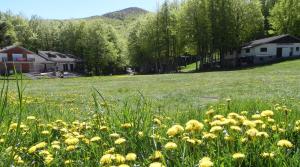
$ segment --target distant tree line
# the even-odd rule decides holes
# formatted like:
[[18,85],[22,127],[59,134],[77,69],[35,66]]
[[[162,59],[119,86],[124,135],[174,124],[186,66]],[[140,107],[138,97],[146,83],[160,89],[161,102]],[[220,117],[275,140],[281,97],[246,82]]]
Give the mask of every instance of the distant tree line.
[[124,67],[128,64],[128,60],[126,50],[126,42],[111,25],[104,23],[101,19],[93,20],[76,20],[68,21],[48,20],[44,20],[34,15],[30,20],[28,20],[21,16],[8,13],[0,13],[0,47],[8,46],[13,44],[20,45],[36,52],[39,50],[46,50],[57,51],[59,52],[73,54],[84,60],[87,71],[94,75],[117,73],[124,71]]
[[[13,44],[21,45],[33,51],[42,50],[50,50],[77,55],[85,61],[87,71],[91,74],[98,75],[123,72],[126,67],[133,67],[140,72],[149,73],[162,73],[166,72],[177,71],[180,65],[178,60],[183,56],[192,56],[196,63],[197,70],[211,66],[223,66],[224,58],[225,54],[240,47],[245,42],[259,38],[279,34],[291,34],[296,36],[300,36],[300,0],[184,0],[180,2],[176,0],[170,1],[166,0],[159,8],[157,12],[148,14],[137,20],[131,21],[125,20],[122,26],[118,26],[113,23],[101,18],[81,20],[47,20],[34,16],[28,19],[20,15],[15,15],[9,12],[0,13],[0,48]],[[129,24],[129,30],[123,26]]]
[[156,13],[148,15],[135,24],[132,29],[128,38],[128,47],[130,62],[142,72],[152,72],[157,73],[161,72],[176,71],[178,67],[177,61],[180,56],[187,55],[194,55],[197,69],[213,67],[217,65],[223,68],[225,54],[226,54],[238,48],[243,44],[251,40],[278,34],[288,34],[300,36],[300,0],[185,0],[180,3],[176,1],[165,1]]

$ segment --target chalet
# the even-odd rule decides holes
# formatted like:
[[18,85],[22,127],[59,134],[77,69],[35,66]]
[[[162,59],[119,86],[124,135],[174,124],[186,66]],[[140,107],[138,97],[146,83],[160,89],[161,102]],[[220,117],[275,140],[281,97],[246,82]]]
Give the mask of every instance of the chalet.
[[48,61],[50,61],[54,63],[54,66],[46,67],[48,68],[52,68],[52,70],[61,71],[68,71],[72,72],[77,71],[81,63],[82,65],[82,60],[78,58],[77,58],[73,55],[69,54],[65,54],[57,52],[51,51],[40,51],[39,50],[38,55],[42,57]]
[[26,49],[20,46],[16,46],[12,45],[14,46],[9,46],[2,49],[0,49],[0,73],[2,74],[9,73],[13,73],[14,69],[18,72],[22,72],[26,73],[31,72],[42,72],[48,69],[43,68],[48,65],[48,66],[54,64],[54,63],[43,58],[33,52]]
[[239,66],[250,65],[264,64],[270,62],[291,58],[295,58],[300,57],[300,39],[291,35],[285,34],[287,35],[282,35],[261,39],[252,41],[244,45],[239,49],[233,50],[225,54],[224,61],[224,66],[230,68]]
[[16,72],[31,73],[42,73],[46,72],[65,71],[71,72],[78,71],[78,69],[82,63],[82,61],[73,55],[69,54],[64,54],[56,52],[50,51],[39,51],[38,54],[31,51],[20,46],[10,46],[0,49],[0,74],[13,73],[15,68]]
[[239,63],[256,64],[260,64],[274,61],[287,58],[298,57],[300,58],[300,39],[296,37],[289,35],[278,35],[280,36],[276,36],[252,41],[244,45],[241,50],[239,56]]

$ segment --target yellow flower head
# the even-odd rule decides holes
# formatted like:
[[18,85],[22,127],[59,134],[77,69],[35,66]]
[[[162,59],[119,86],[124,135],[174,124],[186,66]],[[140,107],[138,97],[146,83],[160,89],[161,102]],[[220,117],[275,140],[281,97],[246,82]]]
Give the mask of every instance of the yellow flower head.
[[274,112],[270,110],[264,110],[266,111],[262,111],[261,114],[262,117],[270,117],[274,115]]
[[120,164],[124,163],[126,160],[124,156],[120,154],[116,154],[115,157],[115,161]]
[[268,138],[269,136],[267,132],[259,132],[255,135],[258,137],[261,137]]
[[168,142],[164,147],[168,150],[173,150],[177,148],[177,144],[173,142]]
[[102,156],[100,160],[100,164],[104,165],[111,164],[114,158],[114,155],[110,154],[106,154]]
[[47,145],[47,143],[45,142],[40,142],[42,143],[38,143],[36,146],[35,144],[36,148],[37,149],[41,149],[46,147]]
[[273,152],[269,153],[265,152],[260,155],[264,158],[270,158],[271,159],[275,157],[275,154]]
[[184,130],[185,129],[181,126],[179,125],[173,125],[172,127],[168,129],[167,134],[169,137],[173,137],[183,132]]
[[230,126],[230,129],[235,131],[239,131],[239,133],[242,129],[238,126]]
[[154,162],[150,164],[149,167],[165,167],[162,163],[158,162]]
[[36,120],[36,117],[34,116],[29,116],[28,115],[27,120]]
[[245,158],[245,154],[241,153],[236,153],[232,155],[233,159],[244,159]]
[[278,140],[277,146],[281,147],[292,148],[293,146],[293,145],[290,141],[286,140],[280,140],[279,142]]
[[198,121],[196,120],[191,120],[186,123],[186,127],[185,129],[190,132],[192,132],[201,131],[204,127],[204,125]]
[[199,162],[199,167],[212,167],[213,165],[213,163],[209,157],[206,157],[202,158]]
[[28,153],[32,154],[33,153],[37,150],[37,147],[35,146],[33,146],[28,149]]
[[253,128],[252,128],[248,130],[247,129],[246,134],[251,137],[256,137],[256,136],[259,132],[257,129]]
[[79,139],[75,137],[70,137],[66,139],[65,142],[67,145],[75,145],[79,143]]
[[134,153],[128,153],[126,156],[126,161],[135,161],[137,159],[137,155]]
[[220,126],[213,126],[210,130],[211,133],[216,133],[221,131],[224,129]]
[[156,151],[153,153],[154,154],[150,156],[150,159],[153,160],[159,160],[163,159],[163,155],[160,151]]
[[67,145],[66,151],[74,151],[76,148],[77,147],[73,145],[69,145],[68,147]]
[[115,139],[115,144],[119,145],[125,143],[126,141],[126,139],[124,138],[120,138],[116,140]]
[[133,125],[130,123],[124,123],[126,124],[122,124],[121,127],[125,129],[131,128]]
[[97,136],[92,138],[91,137],[90,142],[96,142],[102,139],[98,136]]
[[126,164],[122,164],[117,167],[130,167],[130,166]]

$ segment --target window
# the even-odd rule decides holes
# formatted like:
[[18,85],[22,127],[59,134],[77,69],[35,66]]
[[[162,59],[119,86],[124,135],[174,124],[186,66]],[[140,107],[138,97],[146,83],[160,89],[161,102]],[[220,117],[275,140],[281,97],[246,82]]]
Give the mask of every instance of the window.
[[296,48],[297,53],[300,49],[300,47],[296,47]]
[[0,62],[4,62],[7,61],[7,54],[5,53],[0,53]]
[[14,61],[19,61],[23,59],[23,55],[21,54],[12,54],[13,60]]
[[250,53],[250,49],[246,49],[246,53]]
[[260,51],[263,52],[267,52],[269,50],[266,48],[260,48]]

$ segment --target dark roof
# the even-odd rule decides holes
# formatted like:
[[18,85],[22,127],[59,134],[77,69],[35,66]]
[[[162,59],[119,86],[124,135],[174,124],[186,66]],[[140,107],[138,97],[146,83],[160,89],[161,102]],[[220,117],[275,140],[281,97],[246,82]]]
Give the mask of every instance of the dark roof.
[[28,52],[32,54],[35,54],[33,52],[23,47],[15,45],[10,45],[12,46],[3,47],[5,48],[0,49],[0,53],[2,53],[10,50],[11,49],[15,48],[19,48]]
[[50,51],[39,51],[38,54],[42,57],[49,61],[56,62],[81,62],[82,60],[73,55],[69,54],[63,54],[58,52]]
[[300,39],[294,36],[288,34],[284,34],[284,35],[275,36],[267,38],[265,38],[257,40],[252,41],[244,45],[243,48],[250,48],[261,45],[274,42],[280,39],[282,39],[288,37],[293,39],[299,42],[300,44]]

